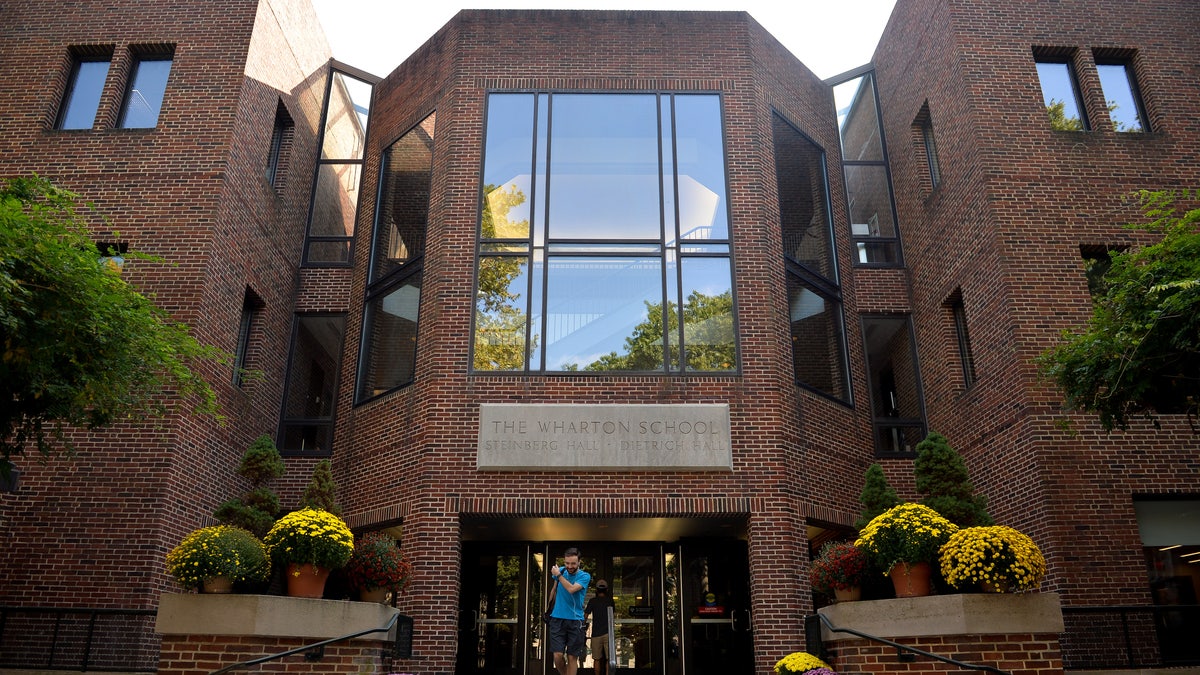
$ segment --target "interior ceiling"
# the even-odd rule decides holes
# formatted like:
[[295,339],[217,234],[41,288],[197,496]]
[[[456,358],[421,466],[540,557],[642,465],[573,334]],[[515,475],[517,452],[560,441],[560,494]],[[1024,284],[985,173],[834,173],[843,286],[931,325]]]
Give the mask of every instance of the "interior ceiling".
[[746,519],[742,517],[682,518],[640,517],[580,518],[563,517],[504,518],[463,516],[461,533],[463,541],[570,541],[574,542],[595,541],[659,541],[670,542],[693,537],[721,537],[745,539],[747,535]]

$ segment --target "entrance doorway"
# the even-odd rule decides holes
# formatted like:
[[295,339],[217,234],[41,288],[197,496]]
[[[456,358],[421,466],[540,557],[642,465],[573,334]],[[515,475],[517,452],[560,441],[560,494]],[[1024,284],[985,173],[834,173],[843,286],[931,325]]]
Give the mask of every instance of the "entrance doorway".
[[[745,540],[734,537],[681,537],[673,541],[573,540],[569,543],[558,541],[464,540],[460,578],[459,625],[456,675],[555,675],[542,615],[550,583],[549,567],[560,563],[563,550],[569,546],[579,546],[581,567],[592,575],[587,597],[593,597],[597,580],[605,579],[614,602],[612,661],[602,664],[601,673],[615,675],[750,675],[753,671],[752,630],[750,625],[748,560]],[[589,648],[578,675],[593,675],[595,663]],[[490,520],[489,531],[516,533]],[[605,532],[605,527],[591,522],[591,530]],[[618,527],[612,534],[629,534]]]

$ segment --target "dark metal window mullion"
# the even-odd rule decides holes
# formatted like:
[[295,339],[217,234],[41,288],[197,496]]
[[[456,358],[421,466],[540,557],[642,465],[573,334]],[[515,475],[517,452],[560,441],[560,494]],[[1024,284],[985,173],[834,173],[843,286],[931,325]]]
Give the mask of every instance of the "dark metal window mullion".
[[[675,232],[676,256],[676,276],[678,333],[677,338],[679,357],[677,372],[683,374],[686,370],[686,350],[687,346],[684,341],[684,318],[683,313],[684,297],[683,276],[682,272],[683,264],[683,249],[679,219],[678,163],[677,121],[675,116],[674,95],[668,95],[671,105],[669,113],[671,124],[671,130],[672,174],[670,178],[673,194],[674,213],[672,219]],[[664,336],[670,324],[669,323],[664,325]],[[668,372],[670,372],[670,365],[668,360]],[[729,188],[726,184],[726,196]],[[664,297],[666,291],[664,287]]]
[[[546,114],[545,183],[542,188],[544,193],[542,211],[543,226],[542,247],[542,271],[540,281],[542,289],[539,300],[541,304],[539,311],[540,319],[539,372],[543,373],[547,371],[546,355],[548,320],[548,299],[549,249],[550,237],[549,224],[550,220],[549,185],[552,179],[550,165],[553,149],[553,113],[553,93],[546,93]],[[532,282],[533,272],[532,267],[536,260],[538,249],[535,235],[530,255],[531,263],[530,277]],[[535,159],[533,184],[537,183],[538,167]],[[537,115],[535,113],[535,148],[536,144]],[[535,98],[535,110],[538,102]],[[531,228],[531,234],[535,231]]]

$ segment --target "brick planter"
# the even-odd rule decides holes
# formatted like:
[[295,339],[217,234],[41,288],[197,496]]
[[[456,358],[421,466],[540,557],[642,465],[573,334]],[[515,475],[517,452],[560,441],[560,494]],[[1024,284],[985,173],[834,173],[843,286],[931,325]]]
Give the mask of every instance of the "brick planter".
[[[1059,636],[1064,629],[1059,595],[1052,593],[1025,594],[964,594],[843,603],[819,610],[836,628],[847,628],[971,664],[991,666],[1018,675],[1038,675],[1063,672]],[[846,633],[835,633],[822,626],[822,637],[830,663],[839,674],[860,673],[937,673],[961,670],[956,666],[918,655],[914,661],[901,661],[895,647],[871,641]]]
[[[160,601],[155,630],[163,636],[158,672],[182,675],[206,674],[232,664],[284,651],[323,640],[385,625],[397,611],[382,604],[256,595],[164,594]],[[392,635],[377,633],[325,647],[321,658],[309,662],[304,654],[297,654],[253,667],[256,672],[352,672],[364,675],[389,672]]]

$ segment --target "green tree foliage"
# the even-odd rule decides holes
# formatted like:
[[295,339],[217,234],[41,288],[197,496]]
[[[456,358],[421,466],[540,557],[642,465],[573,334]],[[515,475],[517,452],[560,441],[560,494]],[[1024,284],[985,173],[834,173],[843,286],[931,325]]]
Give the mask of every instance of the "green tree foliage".
[[1067,117],[1065,113],[1065,102],[1057,99],[1051,99],[1050,103],[1046,106],[1047,113],[1049,117],[1051,128],[1058,131],[1083,131],[1083,123],[1081,118],[1077,116],[1073,117]]
[[1187,414],[1196,432],[1195,418],[1200,410],[1200,208],[1177,213],[1176,200],[1200,200],[1200,191],[1143,191],[1138,194],[1147,223],[1126,226],[1163,235],[1156,243],[1113,255],[1093,300],[1093,313],[1086,327],[1079,331],[1064,331],[1058,344],[1039,358],[1040,369],[1062,389],[1069,409],[1096,414],[1105,429],[1126,428],[1131,418],[1141,415],[1157,423],[1158,414]]
[[[735,343],[733,337],[733,314],[732,295],[729,291],[713,296],[693,291],[685,301],[683,312],[687,358],[686,369],[690,371],[723,371],[733,369],[735,361]],[[662,304],[646,301],[647,318],[637,325],[630,336],[625,339],[625,353],[610,352],[585,367],[588,371],[653,371],[663,369],[663,350],[664,324]],[[675,364],[679,359],[678,314],[676,303],[668,303],[666,317],[670,359]]]
[[942,434],[932,431],[917,446],[917,456],[914,462],[916,490],[925,497],[920,502],[936,511],[943,517],[961,527],[989,526],[995,523],[986,510],[986,497],[974,494],[974,485],[970,482],[965,462]]
[[264,434],[257,438],[244,453],[237,472],[250,482],[252,489],[241,497],[233,498],[221,504],[213,514],[220,523],[238,526],[248,530],[261,538],[270,530],[280,509],[278,496],[264,484],[285,474],[285,466],[276,446],[269,435]]
[[300,506],[324,510],[336,515],[341,516],[340,508],[336,499],[336,484],[332,476],[331,462],[327,459],[323,459],[316,464],[310,481],[303,494]]
[[[122,421],[164,414],[180,398],[197,402],[200,411],[217,414],[214,390],[191,368],[199,360],[229,361],[226,355],[195,340],[184,325],[173,320],[122,278],[118,267],[102,262],[102,254],[89,236],[88,220],[103,220],[76,195],[36,176],[7,179],[0,188],[0,449],[5,470],[10,458],[33,446],[46,457],[57,447],[71,450],[64,433],[68,427],[100,428]],[[150,261],[154,259],[131,252],[123,255],[131,260]]]
[[864,507],[854,525],[856,529],[861,530],[873,519],[880,514],[896,506],[900,503],[897,493],[889,484],[881,466],[877,463],[869,466],[864,475],[864,486],[859,499]]
[[[526,361],[526,302],[523,298],[524,287],[514,288],[513,283],[521,274],[526,256],[488,256],[481,259],[478,272],[473,367],[477,370],[507,371],[524,369]],[[527,201],[524,193],[513,184],[505,188],[487,184],[484,189],[485,196],[481,219],[481,235],[483,239],[507,238],[528,239],[529,220],[512,221],[509,216],[512,210]],[[531,348],[536,347],[536,341],[531,341]]]

